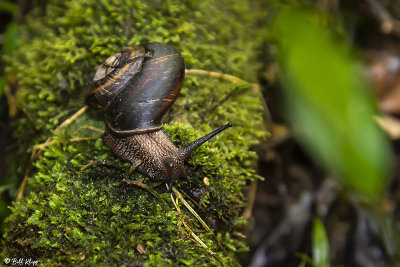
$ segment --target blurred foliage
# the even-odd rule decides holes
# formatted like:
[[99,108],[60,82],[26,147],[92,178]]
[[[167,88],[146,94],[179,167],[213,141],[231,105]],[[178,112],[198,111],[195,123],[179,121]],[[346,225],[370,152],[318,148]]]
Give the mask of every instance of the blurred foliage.
[[[11,21],[7,26],[6,30],[3,34],[3,39],[1,45],[1,55],[4,56],[11,56],[16,49],[16,47],[18,36],[17,29],[17,25],[15,21]],[[4,13],[8,13],[12,15],[16,13],[17,9],[17,5],[15,3],[7,1],[2,1],[4,2],[0,2],[0,12]],[[6,82],[6,75],[4,74],[0,76],[0,97],[3,95]]]
[[302,253],[298,253],[296,254],[301,260],[299,267],[311,266],[316,267],[330,267],[330,253],[329,242],[327,234],[324,226],[322,221],[318,218],[315,218],[312,227],[312,258],[306,254]]
[[[11,20],[12,21],[2,27],[5,27],[4,32],[2,32],[0,58],[0,99],[1,103],[0,114],[1,121],[8,121],[8,105],[6,105],[5,88],[7,81],[7,76],[4,72],[5,63],[4,62],[4,57],[11,57],[16,49],[18,40],[18,26],[14,18],[17,11],[17,6],[14,2],[8,1],[2,1],[0,4],[0,14],[4,17],[8,14]],[[6,168],[4,178],[2,177],[2,173],[0,173],[0,184],[0,233],[3,233],[5,225],[4,220],[10,213],[10,211],[8,207],[10,203],[10,199],[14,198],[18,182],[17,175],[16,177],[17,162],[14,156],[10,152],[10,155],[4,155],[2,160],[8,168]],[[2,138],[6,137],[10,129],[1,129],[6,133],[3,133]],[[7,143],[7,140],[2,140],[2,143]],[[0,127],[7,127],[3,123]],[[6,23],[6,20],[1,21]]]
[[287,104],[288,117],[296,134],[314,159],[325,167],[347,188],[357,192],[359,197],[375,201],[381,200],[387,188],[390,153],[387,140],[373,119],[375,113],[373,103],[366,84],[361,73],[362,68],[357,60],[351,56],[347,43],[335,39],[335,33],[328,30],[323,26],[317,13],[313,13],[298,9],[289,9],[281,12],[274,23],[274,36],[278,42],[279,59]]
[[0,12],[5,12],[10,14],[14,14],[17,10],[17,6],[16,3],[12,2],[8,0],[7,2],[7,0],[5,1],[0,2]]

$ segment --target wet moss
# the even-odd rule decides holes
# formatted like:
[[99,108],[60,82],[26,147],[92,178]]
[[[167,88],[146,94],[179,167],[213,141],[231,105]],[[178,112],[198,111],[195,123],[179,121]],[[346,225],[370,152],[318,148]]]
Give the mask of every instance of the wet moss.
[[[4,237],[7,249],[4,256],[32,258],[46,265],[67,264],[144,265],[209,265],[230,264],[237,253],[247,250],[245,244],[236,233],[245,221],[239,216],[245,200],[241,192],[249,181],[258,178],[252,165],[257,155],[249,149],[267,134],[262,128],[262,110],[258,94],[249,88],[249,84],[241,84],[217,78],[187,75],[180,96],[167,116],[164,127],[174,144],[181,147],[231,120],[234,126],[196,150],[187,162],[189,180],[177,181],[176,186],[199,214],[213,230],[223,249],[192,215],[182,207],[183,214],[177,212],[164,185],[157,185],[138,173],[128,175],[129,165],[119,160],[102,144],[99,133],[90,130],[86,126],[104,128],[101,118],[92,111],[87,112],[65,128],[55,131],[56,127],[83,105],[84,93],[97,65],[111,54],[124,46],[153,41],[170,43],[183,53],[187,67],[232,74],[240,78],[254,82],[259,66],[257,62],[257,20],[262,14],[247,1],[153,1],[146,2],[117,0],[107,1],[69,1],[51,0],[47,5],[45,17],[30,17],[22,29],[22,39],[17,55],[9,61],[8,73],[17,73],[19,80],[19,106],[21,111],[14,133],[22,142],[20,150],[29,155],[34,144],[42,143],[52,135],[51,145],[43,148],[44,153],[34,164],[35,168],[29,179],[24,198],[15,202],[11,208],[13,213],[8,219],[9,226]],[[155,189],[157,196],[138,186],[126,184],[123,179],[139,180]],[[116,168],[97,165],[81,170],[82,166],[96,159],[109,160]],[[195,241],[181,222],[189,223],[190,227],[209,248],[205,248]],[[93,137],[89,140],[77,140],[82,137]]]

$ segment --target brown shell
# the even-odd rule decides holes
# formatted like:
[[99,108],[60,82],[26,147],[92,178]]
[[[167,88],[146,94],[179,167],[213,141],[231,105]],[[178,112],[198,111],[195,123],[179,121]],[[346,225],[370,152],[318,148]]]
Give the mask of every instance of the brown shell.
[[95,75],[92,88],[89,90],[87,99],[89,104],[105,111],[105,120],[108,126],[113,132],[123,134],[128,134],[153,131],[162,127],[161,119],[176,99],[180,91],[184,76],[184,62],[182,57],[179,52],[170,45],[159,43],[151,43],[141,47],[132,47],[126,48],[110,57],[100,66]]
[[111,56],[99,66],[94,76],[91,87],[87,93],[87,103],[91,106],[101,110],[105,110],[114,97],[123,90],[128,82],[135,76],[137,72],[141,70],[142,63],[144,59],[145,53],[144,47],[135,46],[133,47],[127,47],[116,53]]

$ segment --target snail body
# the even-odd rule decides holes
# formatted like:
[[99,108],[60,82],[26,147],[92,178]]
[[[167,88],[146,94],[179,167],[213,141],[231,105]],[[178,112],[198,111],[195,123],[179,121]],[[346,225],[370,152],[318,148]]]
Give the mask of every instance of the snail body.
[[151,43],[143,46],[127,47],[111,56],[98,67],[91,86],[87,93],[87,104],[104,112],[104,118],[106,125],[106,129],[103,139],[104,144],[118,157],[135,165],[137,170],[154,181],[162,181],[171,184],[176,180],[185,176],[184,161],[194,150],[214,136],[230,126],[230,123],[191,143],[183,148],[177,148],[171,141],[163,129],[161,119],[176,99],[180,91],[184,77],[184,62],[180,53],[170,45],[159,43]]

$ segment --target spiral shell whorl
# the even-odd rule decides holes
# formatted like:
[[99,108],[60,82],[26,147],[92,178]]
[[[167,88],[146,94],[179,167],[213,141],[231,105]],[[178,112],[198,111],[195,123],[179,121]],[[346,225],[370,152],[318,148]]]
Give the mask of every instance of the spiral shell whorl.
[[134,47],[128,47],[124,48],[119,52],[114,54],[99,66],[94,76],[91,88],[87,91],[87,103],[91,106],[101,110],[105,110],[113,98],[119,93],[141,68],[145,53],[144,47],[136,46]]
[[105,120],[109,128],[114,132],[120,134],[128,134],[153,131],[162,128],[161,119],[178,96],[184,77],[184,64],[183,59],[179,52],[169,45],[158,43],[151,43],[141,47],[132,47],[126,48],[108,58],[98,69],[93,80],[93,86],[88,92],[87,100],[90,105],[99,108],[105,112]]

